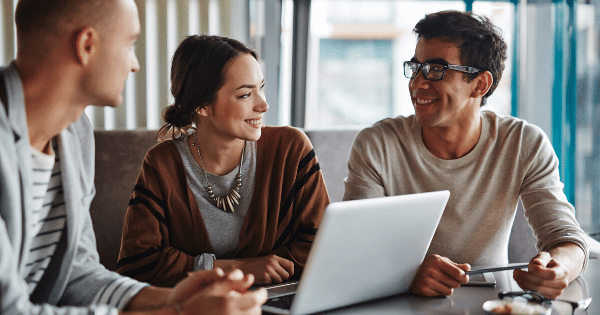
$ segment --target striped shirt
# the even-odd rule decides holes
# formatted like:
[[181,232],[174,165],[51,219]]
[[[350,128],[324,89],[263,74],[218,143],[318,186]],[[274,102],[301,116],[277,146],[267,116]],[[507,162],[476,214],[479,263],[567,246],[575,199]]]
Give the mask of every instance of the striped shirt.
[[[31,147],[32,163],[33,202],[30,215],[32,243],[27,264],[22,272],[23,276],[28,284],[29,294],[33,293],[38,283],[43,276],[54,254],[66,226],[66,210],[57,140],[53,139],[51,147],[51,154],[47,155]],[[120,277],[99,290],[91,306],[95,314],[102,315],[108,315],[117,314],[119,310],[123,309],[140,290],[149,285],[126,277]]]
[[33,200],[32,211],[30,215],[31,221],[30,232],[33,237],[30,251],[28,261],[23,271],[23,275],[28,285],[30,295],[34,291],[38,283],[42,277],[56,249],[65,228],[66,220],[65,204],[60,173],[60,160],[55,153],[56,147],[51,147],[51,155],[47,155],[31,147],[32,162],[33,170],[32,174],[33,184]]

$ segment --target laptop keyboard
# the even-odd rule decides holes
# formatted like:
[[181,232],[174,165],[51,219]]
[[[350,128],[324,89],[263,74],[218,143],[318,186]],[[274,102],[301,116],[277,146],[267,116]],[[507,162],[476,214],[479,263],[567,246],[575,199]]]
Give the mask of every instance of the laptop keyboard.
[[293,300],[295,296],[295,294],[288,294],[290,295],[286,295],[273,298],[267,300],[266,304],[264,305],[287,310],[291,308]]

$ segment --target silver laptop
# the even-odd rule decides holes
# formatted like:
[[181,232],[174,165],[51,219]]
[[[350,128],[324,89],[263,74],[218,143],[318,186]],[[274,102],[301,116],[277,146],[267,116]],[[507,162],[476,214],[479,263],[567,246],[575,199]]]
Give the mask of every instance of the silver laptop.
[[307,314],[331,309],[387,296],[408,292],[413,279],[424,258],[450,195],[449,191],[434,192],[330,203],[327,208],[310,251],[304,271],[299,282],[278,285],[267,288],[270,297],[263,307],[263,311],[278,314]]

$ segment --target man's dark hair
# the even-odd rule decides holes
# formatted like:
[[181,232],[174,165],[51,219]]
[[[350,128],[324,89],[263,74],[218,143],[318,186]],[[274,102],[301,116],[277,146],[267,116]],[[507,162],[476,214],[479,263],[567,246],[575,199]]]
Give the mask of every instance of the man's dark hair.
[[[498,85],[505,67],[505,62],[507,50],[507,46],[501,35],[501,30],[497,27],[486,17],[469,12],[451,11],[444,11],[436,13],[429,14],[417,23],[413,31],[417,34],[418,38],[427,40],[436,38],[447,42],[454,43],[459,48],[460,58],[463,65],[474,67],[484,71],[490,71],[493,78],[493,83],[488,91],[483,97],[481,102],[481,106],[485,105],[488,96],[492,94]],[[473,74],[464,74],[469,82],[473,80],[479,73]]]

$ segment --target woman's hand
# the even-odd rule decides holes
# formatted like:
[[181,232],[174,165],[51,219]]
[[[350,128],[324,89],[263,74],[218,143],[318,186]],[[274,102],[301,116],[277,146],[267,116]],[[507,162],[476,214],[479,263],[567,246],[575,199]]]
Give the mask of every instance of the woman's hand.
[[269,255],[260,257],[223,260],[215,260],[212,266],[221,268],[226,271],[234,269],[238,269],[242,270],[244,274],[253,274],[255,279],[255,284],[266,284],[281,283],[294,275],[294,264],[290,260],[274,255]]

